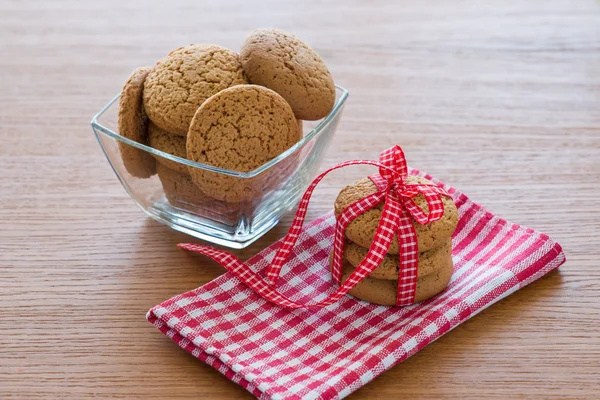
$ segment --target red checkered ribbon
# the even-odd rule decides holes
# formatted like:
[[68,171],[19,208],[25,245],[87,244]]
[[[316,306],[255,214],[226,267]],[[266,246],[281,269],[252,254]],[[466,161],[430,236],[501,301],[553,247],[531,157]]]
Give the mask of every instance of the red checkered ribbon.
[[[295,218],[289,231],[283,240],[271,264],[268,268],[266,281],[231,253],[215,249],[211,247],[192,244],[179,244],[184,249],[200,253],[211,258],[228,270],[255,292],[268,301],[287,308],[323,307],[336,302],[381,264],[396,233],[400,247],[399,256],[400,260],[398,286],[396,305],[401,306],[414,303],[414,299],[417,279],[418,253],[417,239],[412,219],[421,224],[428,224],[441,218],[444,212],[441,196],[450,196],[442,187],[429,184],[410,184],[406,182],[408,174],[406,160],[402,149],[397,145],[381,153],[379,161],[363,160],[348,161],[337,165],[320,174],[311,184],[305,192],[300,202]],[[276,287],[277,279],[297,240],[302,228],[311,196],[319,182],[330,172],[350,165],[371,165],[379,167],[379,175],[369,176],[379,189],[374,193],[353,203],[343,210],[336,222],[333,247],[332,270],[333,277],[340,285],[339,289],[326,299],[315,303],[300,303],[293,301],[279,292]],[[343,249],[346,228],[355,218],[378,205],[381,201],[385,201],[380,223],[377,228],[374,239],[365,258],[355,269],[345,282],[341,283]],[[428,205],[428,210],[424,211],[415,203],[414,196],[423,195]]]

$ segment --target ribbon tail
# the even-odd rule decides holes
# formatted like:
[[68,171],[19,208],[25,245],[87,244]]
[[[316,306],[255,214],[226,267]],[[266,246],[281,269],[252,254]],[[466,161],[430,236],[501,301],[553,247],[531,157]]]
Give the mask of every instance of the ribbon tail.
[[303,195],[298,207],[296,214],[288,233],[283,239],[279,248],[271,264],[267,270],[267,280],[273,284],[275,284],[280,272],[297,240],[303,226],[307,211],[310,199],[316,187],[323,178],[332,171],[351,165],[372,165],[381,167],[380,163],[370,160],[355,160],[345,162],[338,164],[333,167],[328,169],[315,178]]
[[197,245],[192,243],[184,243],[177,245],[183,249],[202,254],[212,259],[226,269],[261,297],[268,301],[283,307],[290,308],[301,308],[306,306],[293,301],[278,292],[274,287],[255,272],[250,269],[231,253],[206,246]]
[[221,265],[249,287],[253,291],[266,300],[283,307],[292,308],[324,307],[336,302],[380,265],[391,243],[394,233],[389,224],[396,224],[400,205],[398,201],[386,201],[382,216],[382,223],[378,226],[376,234],[379,239],[372,243],[367,256],[351,274],[348,278],[331,296],[317,303],[300,304],[290,299],[278,292],[272,283],[263,279],[255,272],[249,268],[231,253],[206,246],[197,245],[191,243],[179,244],[180,248],[202,254],[209,257]]
[[337,219],[336,223],[333,247],[332,270],[332,277],[336,283],[341,284],[343,251],[345,242],[345,232],[347,227],[355,218],[378,205],[382,201],[385,196],[385,192],[376,192],[368,196],[353,203],[344,209]]

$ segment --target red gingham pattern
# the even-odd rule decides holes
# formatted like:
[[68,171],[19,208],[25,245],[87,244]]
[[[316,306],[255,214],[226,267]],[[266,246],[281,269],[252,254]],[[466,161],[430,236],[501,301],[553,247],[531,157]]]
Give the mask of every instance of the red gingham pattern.
[[408,174],[408,170],[404,153],[400,146],[395,146],[386,150],[380,154],[380,163],[389,168],[380,168],[379,173],[384,180],[391,183],[396,183],[402,186],[405,182]]
[[[428,301],[404,307],[387,307],[374,305],[346,295],[328,307],[291,309],[278,306],[262,298],[229,272],[199,288],[172,298],[150,310],[147,317],[158,329],[195,357],[210,365],[260,399],[339,399],[345,397],[393,366],[401,362],[472,316],[556,268],[564,262],[565,257],[560,246],[545,234],[500,219],[453,188],[445,187],[459,209],[459,222],[453,237],[454,274],[446,290]],[[279,282],[278,291],[295,302],[321,301],[338,289],[329,272],[329,261],[336,221],[331,212],[301,228]],[[262,279],[280,244],[276,243],[244,263]]]

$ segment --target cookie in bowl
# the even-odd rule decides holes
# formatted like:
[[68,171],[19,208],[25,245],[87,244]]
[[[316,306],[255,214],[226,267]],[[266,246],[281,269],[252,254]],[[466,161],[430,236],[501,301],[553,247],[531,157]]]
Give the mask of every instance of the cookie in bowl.
[[261,85],[276,91],[290,104],[297,118],[307,120],[315,120],[325,117],[332,109],[335,102],[335,86],[332,76],[324,62],[316,52],[296,36],[278,29],[257,29],[249,34],[242,45],[240,53],[240,57],[243,68],[251,83]]
[[[123,137],[145,145],[147,144],[147,127],[148,121],[142,103],[144,83],[148,75],[152,71],[152,67],[139,67],[129,77],[122,90],[119,100],[118,123],[119,134]],[[118,145],[123,164],[128,173],[135,177],[144,179],[153,176],[156,172],[156,163],[153,157],[145,151],[120,141]]]
[[[281,154],[300,140],[302,132],[290,106],[280,95],[270,89],[256,85],[238,85],[222,91],[211,97],[198,109],[190,126],[186,144],[188,160],[232,171],[245,173],[253,171]],[[235,203],[256,199],[265,190],[274,176],[272,172],[247,179],[242,179],[235,176],[189,167],[189,172],[197,187],[206,194],[216,199]],[[282,172],[279,168],[274,172]]]
[[[158,127],[154,123],[150,122],[148,126],[148,142],[150,146],[157,150],[182,158],[186,158],[186,139],[185,137],[169,133]],[[186,165],[159,156],[155,156],[157,162],[181,174],[189,175],[188,170]]]
[[220,46],[199,44],[178,48],[157,63],[154,69],[145,80],[143,101],[146,112],[150,120],[159,127],[168,132],[183,136],[187,135],[190,123],[197,110],[205,100],[224,89],[236,85],[248,83],[240,62],[238,54],[226,48]]
[[239,207],[235,204],[230,204],[213,199],[200,191],[195,185],[188,174],[182,174],[159,163],[157,165],[157,174],[161,182],[165,196],[170,204],[180,210],[190,212],[221,223],[233,223],[237,220],[239,213]]

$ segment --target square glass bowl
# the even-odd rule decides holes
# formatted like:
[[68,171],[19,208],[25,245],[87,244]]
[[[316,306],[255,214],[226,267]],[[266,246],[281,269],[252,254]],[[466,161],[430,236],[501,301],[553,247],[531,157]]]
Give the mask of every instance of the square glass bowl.
[[[92,120],[91,124],[96,137],[110,164],[126,191],[148,216],[179,231],[216,244],[241,249],[252,243],[277,224],[282,216],[296,206],[305,190],[315,177],[323,157],[336,130],[348,93],[346,89],[336,86],[336,103],[331,112],[323,119],[316,121],[303,121],[304,136],[300,141],[277,157],[253,171],[244,173],[215,167],[183,159],[120,136],[117,129],[118,103],[119,95],[112,99]],[[119,149],[119,143],[123,146],[132,146],[153,156],[157,161],[158,173],[144,180],[131,175],[124,166]],[[190,168],[197,169],[207,183],[204,191],[192,182],[189,175],[180,173]],[[205,193],[214,193],[228,193],[224,196],[210,196]],[[170,163],[170,168],[163,166]]]

